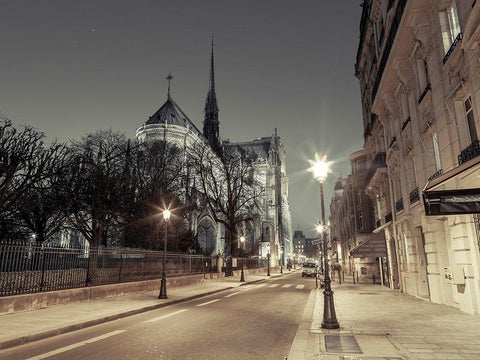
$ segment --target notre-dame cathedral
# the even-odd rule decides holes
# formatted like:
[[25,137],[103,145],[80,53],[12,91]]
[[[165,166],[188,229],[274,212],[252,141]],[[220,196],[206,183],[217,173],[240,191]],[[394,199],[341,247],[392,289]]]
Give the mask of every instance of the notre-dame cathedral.
[[[170,142],[186,150],[194,144],[202,143],[209,147],[213,153],[218,154],[222,147],[229,146],[235,146],[250,154],[254,161],[255,176],[259,179],[262,187],[261,207],[255,217],[255,221],[242,225],[241,233],[245,235],[249,242],[251,248],[259,249],[258,257],[265,258],[270,251],[272,266],[278,265],[281,261],[285,264],[288,259],[293,256],[291,217],[288,200],[288,182],[285,151],[276,129],[272,136],[260,137],[250,141],[235,143],[227,141],[221,141],[219,131],[219,111],[215,88],[214,54],[212,42],[209,85],[204,111],[203,132],[189,118],[172,98],[170,88],[171,75],[167,76],[168,84],[167,99],[163,105],[141,126],[136,130],[136,136],[139,142],[148,142],[157,140]],[[199,208],[195,212],[190,225],[205,253],[213,255],[224,252],[225,244],[225,230],[223,225],[215,221],[211,213],[205,208]],[[184,201],[188,200],[185,194]]]

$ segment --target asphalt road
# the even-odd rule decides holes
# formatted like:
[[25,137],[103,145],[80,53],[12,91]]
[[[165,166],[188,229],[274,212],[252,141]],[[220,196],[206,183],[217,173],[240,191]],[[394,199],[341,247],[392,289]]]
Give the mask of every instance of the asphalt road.
[[310,292],[315,288],[315,278],[302,278],[300,272],[286,274],[282,277],[247,285],[210,296],[174,305],[122,319],[17,347],[0,352],[0,359],[17,360],[32,359],[103,359],[214,359],[218,360],[229,359],[283,359],[287,356],[296,333]]

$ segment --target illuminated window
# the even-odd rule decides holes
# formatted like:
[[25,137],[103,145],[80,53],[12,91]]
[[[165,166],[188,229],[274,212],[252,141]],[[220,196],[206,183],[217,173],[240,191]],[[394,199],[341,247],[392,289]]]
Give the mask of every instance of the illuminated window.
[[466,117],[469,131],[471,141],[478,140],[477,133],[475,124],[475,120],[473,111],[471,97],[469,97],[464,101]]
[[439,13],[443,44],[445,53],[447,53],[453,43],[460,32],[460,28],[457,10],[456,6],[453,0],[448,7],[444,10]]

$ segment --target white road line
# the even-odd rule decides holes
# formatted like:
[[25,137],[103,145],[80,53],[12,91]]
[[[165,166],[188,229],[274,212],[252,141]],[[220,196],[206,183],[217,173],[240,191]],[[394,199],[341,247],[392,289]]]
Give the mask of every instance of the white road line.
[[222,299],[218,299],[214,300],[200,304],[199,304],[195,306],[199,306],[198,307],[207,305],[221,300]]
[[47,358],[67,351],[98,341],[113,336],[117,335],[126,331],[127,330],[118,330],[93,338],[77,343],[57,349],[50,352],[33,357],[32,357],[26,360],[39,360]]
[[241,293],[239,292],[236,292],[232,293],[228,295],[225,296],[226,298],[231,297],[235,295],[237,295]]
[[281,287],[283,288],[288,288],[292,286],[292,284],[286,284]]
[[188,309],[183,309],[181,310],[180,310],[164,315],[145,321],[147,323],[152,323],[169,317],[182,313],[186,311],[188,311]]
[[296,286],[296,289],[303,289],[305,285],[300,284]]
[[279,284],[273,284],[268,286],[269,288],[273,288],[279,286]]

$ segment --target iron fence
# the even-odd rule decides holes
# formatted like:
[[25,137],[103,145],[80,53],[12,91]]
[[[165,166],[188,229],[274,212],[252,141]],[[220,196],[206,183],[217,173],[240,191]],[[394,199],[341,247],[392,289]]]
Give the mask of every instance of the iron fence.
[[[161,278],[163,265],[163,252],[123,248],[77,248],[53,246],[41,246],[9,241],[0,243],[0,296],[5,296],[82,287]],[[165,265],[167,277],[183,275],[216,272],[218,261],[217,257],[176,253],[167,253]],[[263,266],[263,262],[256,259],[250,259],[244,258],[244,268],[254,268]],[[238,262],[237,269],[242,264]]]

